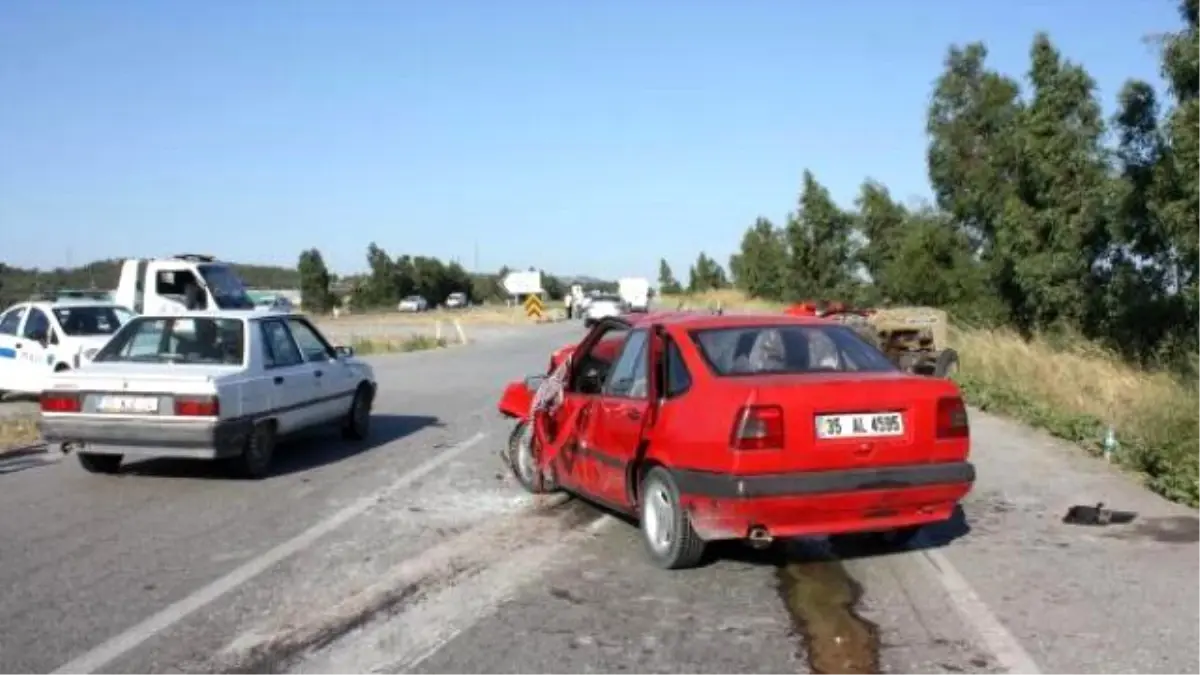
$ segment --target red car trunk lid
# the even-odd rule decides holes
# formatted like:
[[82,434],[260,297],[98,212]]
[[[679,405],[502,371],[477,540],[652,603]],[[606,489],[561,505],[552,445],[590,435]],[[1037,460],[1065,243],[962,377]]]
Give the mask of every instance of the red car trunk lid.
[[959,395],[955,386],[949,381],[897,373],[819,373],[811,374],[748,376],[723,380],[722,384],[728,383],[731,425],[740,406],[779,406],[783,412],[783,448],[732,451],[733,471],[746,474],[827,470],[962,460],[966,456],[967,439],[937,440],[936,434],[938,400]]

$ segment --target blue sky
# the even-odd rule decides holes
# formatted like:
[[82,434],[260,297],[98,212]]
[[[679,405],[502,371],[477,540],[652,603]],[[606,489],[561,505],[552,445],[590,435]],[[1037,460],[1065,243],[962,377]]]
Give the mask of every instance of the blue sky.
[[0,261],[21,266],[77,264],[94,259],[200,250],[232,260],[293,265],[301,249],[316,245],[337,274],[362,270],[372,239],[391,253],[431,254],[487,269],[534,264],[556,273],[655,276],[660,255],[683,277],[700,249],[725,262],[756,215],[780,219],[793,208],[802,170],[808,168],[847,205],[867,175],[887,183],[898,198],[927,195],[924,125],[927,100],[948,45],[980,39],[988,43],[994,67],[1022,76],[1033,32],[1046,29],[1067,56],[1088,66],[1108,107],[1127,76],[1157,80],[1157,56],[1141,37],[1178,28],[1174,0],[1011,0],[1004,2],[845,0],[614,0],[600,1],[470,0],[107,0],[99,2],[4,0],[0,19]]

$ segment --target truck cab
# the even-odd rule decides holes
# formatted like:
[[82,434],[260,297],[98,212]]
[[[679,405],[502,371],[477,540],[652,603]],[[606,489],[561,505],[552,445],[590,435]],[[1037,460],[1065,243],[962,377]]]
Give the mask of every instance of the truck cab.
[[650,301],[650,283],[648,279],[639,277],[629,277],[618,280],[618,293],[630,312],[648,312]]
[[247,292],[244,284],[231,264],[220,261],[211,256],[195,254],[180,254],[169,257],[149,259],[128,259],[123,263],[114,301],[139,313],[174,313],[194,310],[253,309],[256,305]]

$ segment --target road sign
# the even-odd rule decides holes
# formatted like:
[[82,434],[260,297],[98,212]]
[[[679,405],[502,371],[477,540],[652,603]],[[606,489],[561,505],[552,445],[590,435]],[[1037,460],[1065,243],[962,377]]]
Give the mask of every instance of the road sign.
[[506,291],[511,295],[538,294],[544,292],[542,285],[542,275],[540,271],[534,270],[535,271],[515,272],[511,272],[504,277],[502,284]]
[[539,296],[533,294],[529,294],[524,302],[524,306],[527,316],[531,318],[535,318],[539,319],[543,317],[544,311],[544,306]]

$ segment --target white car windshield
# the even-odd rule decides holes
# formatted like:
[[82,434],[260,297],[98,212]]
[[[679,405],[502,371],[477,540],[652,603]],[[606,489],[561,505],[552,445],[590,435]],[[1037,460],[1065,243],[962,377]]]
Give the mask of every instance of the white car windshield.
[[244,361],[244,322],[238,319],[199,317],[136,317],[124,326],[94,357],[93,362],[158,362],[180,364],[241,365]]
[[124,308],[117,306],[65,306],[52,308],[58,324],[66,335],[74,337],[81,337],[111,335],[132,318],[133,314]]

